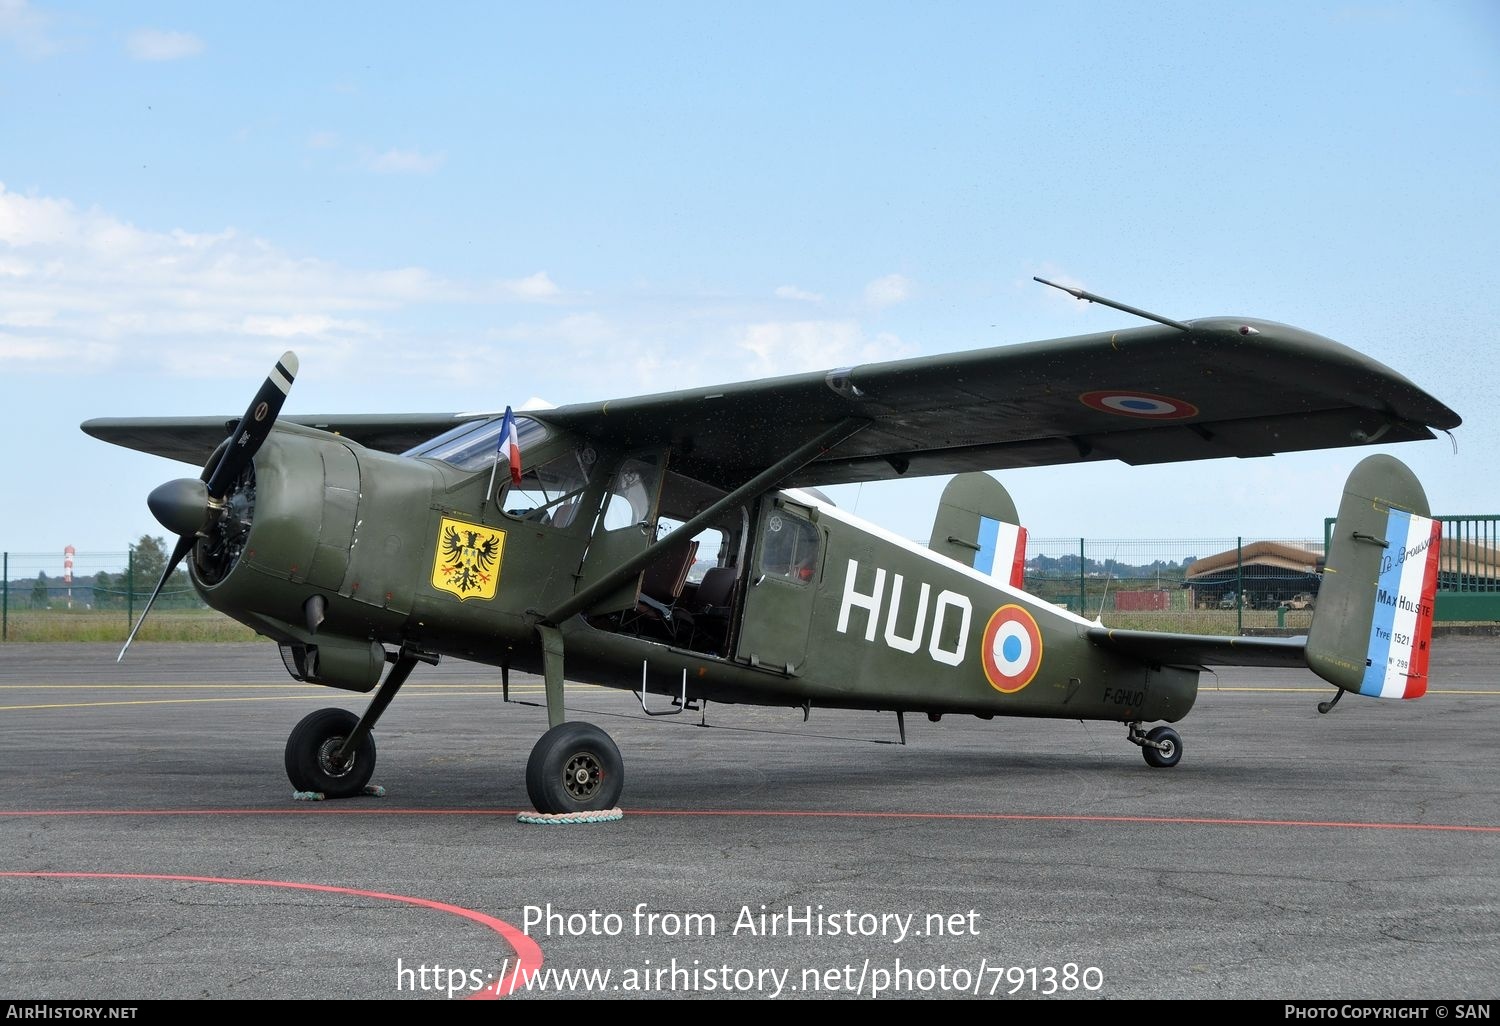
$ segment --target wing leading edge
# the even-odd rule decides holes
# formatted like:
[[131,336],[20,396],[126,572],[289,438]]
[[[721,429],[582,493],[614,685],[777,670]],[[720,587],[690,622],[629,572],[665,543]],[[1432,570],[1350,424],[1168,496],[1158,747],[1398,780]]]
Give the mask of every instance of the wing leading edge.
[[626,399],[561,407],[542,415],[550,423],[627,446],[672,445],[674,467],[709,480],[735,481],[774,461],[787,448],[848,416],[865,418],[870,424],[799,472],[789,484],[812,485],[1115,459],[1139,465],[1426,439],[1461,422],[1456,414],[1399,373],[1345,346],[1296,328],[1270,322],[1220,318],[1189,322],[1187,331],[1162,325]]
[[[232,432],[237,417],[213,417],[139,418],[97,418],[82,423],[82,430],[95,438],[128,448],[200,466],[204,465],[218,446]],[[396,453],[404,452],[467,419],[476,419],[481,415],[436,414],[280,416],[277,421],[312,427],[343,435],[369,448]]]
[[[721,485],[744,481],[807,439],[852,416],[868,425],[798,472],[787,485],[811,485],[1108,460],[1140,465],[1428,439],[1460,424],[1459,416],[1393,369],[1329,339],[1274,322],[1217,318],[1187,322],[1187,330],[1160,325],[554,408],[527,415],[614,447],[672,446],[675,469]],[[103,440],[201,465],[224,437],[230,418],[98,419],[83,424],[84,431]],[[457,423],[459,414],[285,416],[286,421],[337,431],[366,446],[399,453]]]

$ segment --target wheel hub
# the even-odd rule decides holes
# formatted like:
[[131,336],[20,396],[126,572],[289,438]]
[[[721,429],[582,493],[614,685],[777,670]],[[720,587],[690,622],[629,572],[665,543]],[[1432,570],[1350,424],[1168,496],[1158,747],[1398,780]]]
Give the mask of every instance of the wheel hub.
[[571,757],[565,764],[563,773],[565,789],[573,799],[583,801],[593,796],[599,789],[603,779],[602,767],[598,759],[591,753],[580,753]]
[[329,775],[335,777],[345,776],[353,770],[357,758],[353,753],[345,763],[339,763],[336,757],[345,740],[343,737],[333,737],[324,741],[318,752],[318,760],[320,768]]

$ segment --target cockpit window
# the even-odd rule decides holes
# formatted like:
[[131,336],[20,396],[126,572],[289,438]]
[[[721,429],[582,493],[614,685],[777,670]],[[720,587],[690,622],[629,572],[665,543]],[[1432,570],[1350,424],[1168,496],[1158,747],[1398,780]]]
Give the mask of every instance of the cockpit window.
[[509,478],[504,479],[508,488],[504,500],[505,512],[509,515],[562,528],[571,526],[577,516],[582,495],[590,474],[593,455],[590,450],[574,450],[537,467],[527,468],[519,484],[509,485]]
[[[405,452],[405,456],[441,460],[463,471],[475,471],[487,469],[495,462],[504,417],[495,417],[484,421],[467,421],[420,445]],[[544,425],[532,418],[518,416],[515,421],[523,459],[528,449],[544,440],[548,433]]]

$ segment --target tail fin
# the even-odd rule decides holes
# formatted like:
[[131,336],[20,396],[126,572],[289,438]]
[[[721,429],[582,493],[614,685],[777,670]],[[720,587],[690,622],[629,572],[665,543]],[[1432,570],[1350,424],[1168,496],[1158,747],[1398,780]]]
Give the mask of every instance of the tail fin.
[[1026,551],[1026,529],[1020,526],[1015,504],[1005,488],[989,474],[975,472],[956,475],[943,490],[928,547],[934,551],[1008,582],[1017,589],[1023,586]]
[[1327,553],[1324,575],[1306,648],[1307,662],[1317,674],[1343,690],[1374,697],[1415,699],[1426,693],[1441,524],[1431,519],[1425,494],[1414,474],[1399,460],[1377,454],[1360,462],[1348,477]]

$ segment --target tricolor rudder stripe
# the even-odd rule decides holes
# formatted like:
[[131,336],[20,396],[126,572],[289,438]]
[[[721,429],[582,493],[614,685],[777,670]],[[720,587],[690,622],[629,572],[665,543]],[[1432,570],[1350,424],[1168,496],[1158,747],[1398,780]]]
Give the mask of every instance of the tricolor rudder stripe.
[[974,559],[973,567],[997,578],[1007,580],[1013,587],[1020,588],[1024,587],[1027,532],[1025,528],[983,515],[980,519],[978,543],[979,550]]
[[1440,541],[1441,525],[1434,520],[1391,508],[1388,515],[1385,550],[1381,562],[1365,672],[1358,693],[1373,697],[1415,699],[1426,692]]

